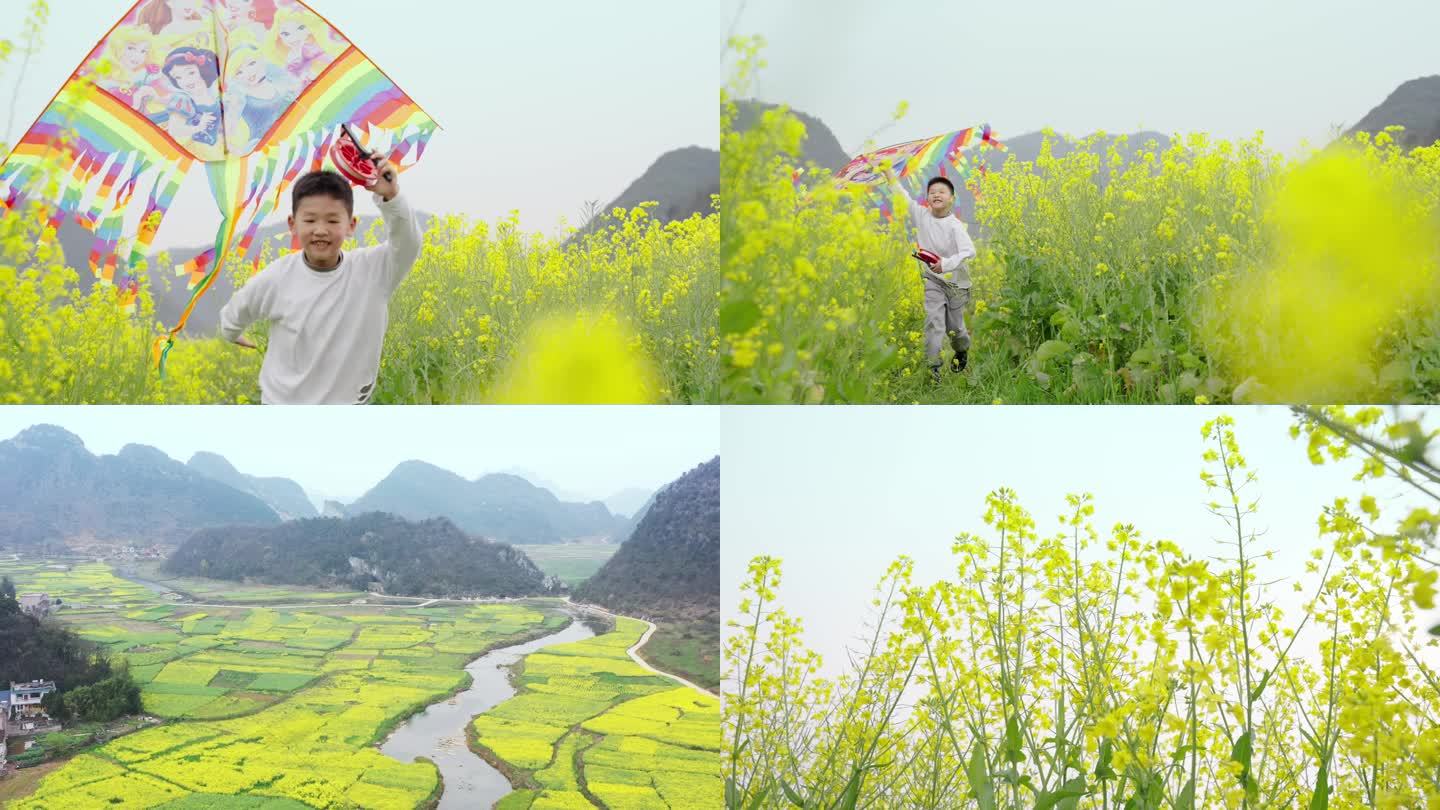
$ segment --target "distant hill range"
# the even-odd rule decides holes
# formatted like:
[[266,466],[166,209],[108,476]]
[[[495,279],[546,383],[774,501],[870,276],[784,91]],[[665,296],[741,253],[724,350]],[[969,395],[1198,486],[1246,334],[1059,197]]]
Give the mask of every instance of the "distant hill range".
[[595,575],[584,582],[575,592],[576,600],[601,605],[616,611],[649,616],[670,616],[719,611],[720,511],[720,461],[718,457],[696,467],[661,490],[641,518],[632,535]]
[[712,195],[719,194],[719,151],[695,146],[690,146],[668,152],[659,157],[646,171],[605,207],[607,213],[615,208],[632,209],[643,202],[654,201],[659,204],[651,210],[651,215],[663,222],[685,219],[696,214],[706,215],[712,212]]
[[1440,74],[1414,79],[1403,83],[1382,102],[1370,111],[1348,130],[1347,135],[1362,132],[1375,134],[1392,125],[1399,125],[1405,128],[1397,140],[1406,148],[1429,146],[1440,140]]
[[[1406,149],[1432,145],[1440,140],[1440,74],[1405,81],[1345,132],[1347,136],[1362,132],[1374,134],[1394,125],[1405,127],[1398,140]],[[844,150],[831,130],[820,119],[792,108],[791,112],[806,126],[807,135],[802,145],[803,162],[816,164],[833,172],[845,166],[853,156]],[[1044,135],[1038,131],[1009,137],[1002,131],[1000,136],[1007,149],[1005,153],[991,152],[987,162],[988,168],[997,169],[1010,155],[1021,162],[1032,162],[1038,157]],[[777,105],[746,99],[737,104],[739,112],[735,128],[742,131],[751,127],[765,111],[775,109]],[[1162,132],[1142,131],[1128,135],[1127,160],[1153,138],[1161,151],[1170,147],[1171,138]],[[1054,145],[1054,155],[1063,156],[1074,150],[1074,139],[1061,139]],[[1104,152],[1114,140],[1113,136],[1101,140],[1092,150]]]
[[[802,152],[801,157],[804,163],[813,163],[834,172],[848,164],[852,157],[847,153],[831,130],[819,119],[791,107],[790,112],[806,126],[806,136],[801,145]],[[765,112],[776,109],[779,105],[752,100],[736,101],[737,117],[733,123],[734,129],[739,133],[753,128]]]
[[[835,172],[847,165],[855,157],[846,152],[828,126],[819,118],[791,109],[792,113],[806,126],[807,134],[802,144],[802,160]],[[1033,162],[1040,156],[1045,134],[1037,131],[1007,138],[1002,131],[1000,138],[1006,149],[1002,151],[990,149],[985,151],[987,169],[999,171],[1007,160]],[[1171,138],[1160,132],[1142,131],[1127,135],[1121,152],[1127,163],[1152,140],[1160,151],[1170,148]],[[764,112],[779,106],[747,99],[738,103],[737,130],[743,130],[753,126]],[[1078,149],[1078,139],[1056,135],[1052,141],[1052,154],[1060,158]],[[971,195],[962,192],[957,195],[956,208],[966,222],[974,223],[974,201]],[[1086,151],[1103,155],[1120,136],[1106,136],[1089,145]],[[1108,163],[1101,162],[1099,180],[1102,186],[1108,182],[1110,170]]]
[[[80,438],[56,426],[37,425],[0,444],[0,542],[25,547],[46,547],[59,550],[72,543],[99,542],[127,545],[176,544],[199,528],[237,524],[269,526],[281,523],[278,513],[257,496],[222,483],[168,457],[155,447],[127,444],[118,454],[98,456],[88,451]],[[123,431],[124,417],[117,414],[115,428]]]
[[278,477],[263,478],[242,474],[223,456],[207,452],[196,452],[186,465],[198,473],[259,498],[277,512],[282,519],[316,517],[318,512],[299,484],[288,478]]
[[649,211],[651,217],[663,223],[686,219],[696,214],[707,215],[713,212],[712,196],[720,193],[719,166],[720,154],[717,150],[690,146],[664,153],[617,197],[596,211],[596,216],[580,228],[579,235],[586,234],[613,222],[612,212],[617,208],[628,210],[651,200],[658,204]]
[[[444,517],[466,533],[498,541],[536,544],[570,542],[620,543],[628,536],[648,506],[642,505],[633,518],[614,514],[601,501],[568,502],[516,475],[490,474],[471,480],[422,461],[404,462],[352,504],[327,499],[318,511],[299,483],[289,478],[248,476],[219,454],[199,451],[184,465],[154,447],[128,444],[116,455],[98,456],[89,452],[80,438],[56,426],[37,424],[0,443],[0,546],[49,546],[58,552],[68,546],[177,544],[201,528],[240,525],[268,527],[286,521],[318,517],[354,517],[379,510],[413,521]],[[644,491],[619,492],[624,503],[633,503]]]
[[603,501],[610,510],[617,515],[628,516],[632,518],[639,516],[641,512],[653,499],[654,493],[648,490],[639,488],[626,488],[608,497]]
[[471,480],[426,462],[412,460],[400,464],[382,481],[344,509],[350,515],[379,510],[412,519],[447,517],[463,530],[505,542],[529,544],[543,544],[579,541],[619,542],[628,532],[629,520],[612,514],[601,501],[582,503],[562,501],[549,491],[513,474],[490,474]]
[[414,522],[383,513],[371,513],[352,518],[316,518],[292,521],[276,527],[225,527],[200,530],[183,543],[167,561],[163,570],[179,576],[200,576],[236,581],[252,580],[272,584],[376,590],[393,595],[452,597],[468,596],[513,597],[545,594],[558,590],[558,581],[546,577],[525,554],[514,547],[469,535],[444,518]]

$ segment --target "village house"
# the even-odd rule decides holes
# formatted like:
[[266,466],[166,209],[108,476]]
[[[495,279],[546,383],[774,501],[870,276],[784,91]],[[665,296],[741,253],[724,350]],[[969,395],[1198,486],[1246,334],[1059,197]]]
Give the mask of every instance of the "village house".
[[22,612],[40,619],[48,617],[52,612],[60,606],[61,600],[52,600],[48,593],[28,593],[19,595],[19,602]]
[[9,691],[8,730],[11,735],[19,736],[30,735],[50,730],[58,730],[58,724],[48,716],[42,705],[44,696],[57,690],[53,681],[36,680],[22,683],[11,682]]
[[7,763],[8,734],[7,732],[10,691],[0,691],[0,774],[4,773]]

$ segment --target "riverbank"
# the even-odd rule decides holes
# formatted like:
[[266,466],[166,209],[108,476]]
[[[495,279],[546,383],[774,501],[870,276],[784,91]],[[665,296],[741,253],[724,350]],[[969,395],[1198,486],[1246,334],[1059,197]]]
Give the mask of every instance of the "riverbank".
[[402,762],[425,759],[433,763],[445,787],[433,806],[438,810],[458,810],[462,808],[488,808],[513,791],[514,772],[502,766],[504,762],[472,748],[469,731],[473,718],[516,695],[516,687],[511,681],[511,669],[527,656],[552,646],[592,638],[596,631],[567,613],[565,624],[542,633],[533,633],[530,639],[495,647],[466,664],[464,686],[406,716],[378,746],[381,753]]

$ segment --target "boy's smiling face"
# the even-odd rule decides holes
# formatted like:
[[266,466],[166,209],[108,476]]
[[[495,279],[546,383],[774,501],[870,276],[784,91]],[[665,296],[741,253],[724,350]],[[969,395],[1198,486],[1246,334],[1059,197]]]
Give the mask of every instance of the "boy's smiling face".
[[927,188],[927,201],[932,214],[937,217],[943,217],[948,216],[953,208],[954,200],[953,194],[944,183],[934,182]]
[[298,239],[310,264],[324,268],[331,268],[337,266],[340,256],[342,243],[353,235],[357,223],[343,201],[324,194],[315,194],[302,198],[289,222],[292,235]]

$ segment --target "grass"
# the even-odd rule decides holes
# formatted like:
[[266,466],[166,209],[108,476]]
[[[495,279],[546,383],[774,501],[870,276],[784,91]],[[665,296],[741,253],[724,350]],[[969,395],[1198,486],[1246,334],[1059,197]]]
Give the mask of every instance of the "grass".
[[0,807],[9,807],[11,802],[18,800],[31,794],[45,777],[61,767],[65,763],[57,762],[50,762],[30,768],[19,770],[6,779],[0,779]]
[[559,577],[568,587],[575,587],[598,571],[619,548],[619,544],[565,543],[561,544],[517,545],[545,574]]
[[718,616],[711,618],[672,622],[655,621],[657,628],[648,641],[638,652],[645,661],[658,669],[674,673],[712,691],[718,690],[720,685],[720,672],[719,653],[720,649]]

